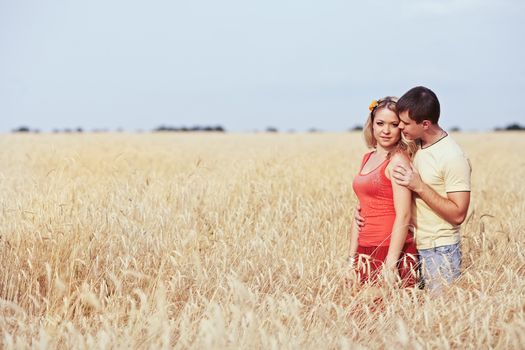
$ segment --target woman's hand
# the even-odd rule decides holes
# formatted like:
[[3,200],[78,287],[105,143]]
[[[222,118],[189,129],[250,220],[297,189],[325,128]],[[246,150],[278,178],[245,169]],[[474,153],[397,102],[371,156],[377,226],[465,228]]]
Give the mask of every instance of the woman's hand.
[[350,254],[347,258],[347,263],[350,268],[355,268],[356,264],[356,262],[357,254]]
[[389,270],[397,270],[397,258],[392,257],[391,255],[387,255],[384,262],[384,268],[388,269]]
[[387,267],[386,260],[381,271],[381,280],[388,286],[397,286],[399,281],[400,281],[400,277],[396,265],[392,268],[388,266]]

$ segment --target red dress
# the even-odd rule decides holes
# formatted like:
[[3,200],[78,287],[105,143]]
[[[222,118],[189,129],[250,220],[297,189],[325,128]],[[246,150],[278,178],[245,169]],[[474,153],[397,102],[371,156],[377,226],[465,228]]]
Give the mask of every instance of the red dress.
[[[391,181],[385,176],[385,170],[389,163],[389,158],[380,164],[377,168],[365,174],[361,173],[363,168],[373,152],[364,155],[358,175],[354,178],[353,187],[361,206],[361,215],[365,220],[365,224],[359,233],[357,253],[355,264],[360,282],[375,281],[388,252],[391,234],[396,215],[395,211]],[[398,266],[399,274],[405,287],[413,287],[416,283],[417,251],[412,234],[408,232],[405,244],[399,257]]]

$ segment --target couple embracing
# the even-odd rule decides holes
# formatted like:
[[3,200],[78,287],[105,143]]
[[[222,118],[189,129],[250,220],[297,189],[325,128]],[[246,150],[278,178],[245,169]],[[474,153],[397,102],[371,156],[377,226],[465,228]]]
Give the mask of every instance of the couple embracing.
[[383,274],[396,276],[405,288],[419,285],[419,271],[423,284],[431,291],[437,292],[460,275],[461,260],[460,227],[466,217],[470,199],[470,180],[471,168],[469,160],[454,140],[439,126],[440,106],[438,98],[430,89],[420,86],[409,90],[399,99],[388,97],[372,102],[368,119],[364,127],[365,142],[374,151],[364,154],[358,173],[353,180],[353,187],[359,202],[350,234],[349,261],[354,268],[360,281],[374,283]]

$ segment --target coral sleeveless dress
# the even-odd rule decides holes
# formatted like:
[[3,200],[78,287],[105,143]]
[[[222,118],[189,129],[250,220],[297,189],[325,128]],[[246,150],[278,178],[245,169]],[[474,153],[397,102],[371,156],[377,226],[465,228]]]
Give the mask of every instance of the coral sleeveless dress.
[[[385,176],[385,171],[390,161],[386,160],[373,170],[363,175],[363,168],[373,152],[364,155],[358,175],[353,180],[353,188],[359,200],[361,207],[361,215],[365,220],[365,224],[359,233],[357,253],[355,264],[359,278],[362,283],[369,281],[375,281],[387,256],[390,242],[391,234],[396,215],[395,211],[392,186],[391,181]],[[411,232],[407,236],[406,241],[399,258],[398,265],[399,274],[405,287],[411,287],[416,284],[417,256],[417,251]]]

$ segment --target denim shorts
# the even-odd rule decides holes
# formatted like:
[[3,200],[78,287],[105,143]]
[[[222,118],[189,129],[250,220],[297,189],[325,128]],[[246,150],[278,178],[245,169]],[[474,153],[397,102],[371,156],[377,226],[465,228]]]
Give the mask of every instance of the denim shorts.
[[422,271],[423,282],[429,290],[435,292],[441,290],[443,286],[451,283],[460,276],[460,271],[462,258],[460,243],[428,249],[424,249],[418,250]]

